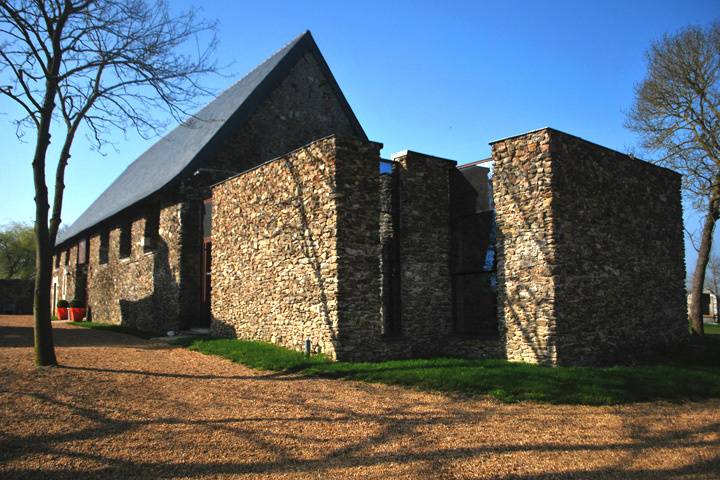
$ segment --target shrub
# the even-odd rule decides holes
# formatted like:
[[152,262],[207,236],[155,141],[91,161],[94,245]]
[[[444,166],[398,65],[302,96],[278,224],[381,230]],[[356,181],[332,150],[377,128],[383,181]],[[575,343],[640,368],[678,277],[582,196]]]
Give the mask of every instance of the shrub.
[[57,308],[68,308],[69,306],[69,302],[66,300],[59,300],[57,303]]
[[84,308],[85,304],[84,301],[83,301],[76,299],[74,299],[69,302],[70,308]]

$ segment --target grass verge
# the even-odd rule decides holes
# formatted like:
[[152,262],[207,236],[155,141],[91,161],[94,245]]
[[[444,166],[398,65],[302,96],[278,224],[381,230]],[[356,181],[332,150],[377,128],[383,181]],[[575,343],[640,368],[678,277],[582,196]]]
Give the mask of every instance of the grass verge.
[[706,334],[715,335],[720,335],[720,325],[709,324],[705,324],[704,327],[704,331]]
[[476,395],[489,395],[504,402],[535,401],[548,403],[601,405],[660,400],[696,400],[720,396],[720,337],[700,339],[690,348],[675,355],[674,361],[634,366],[617,366],[605,368],[587,367],[565,367],[549,368],[494,359],[439,358],[360,363],[356,362],[332,362],[322,356],[306,357],[301,353],[263,342],[253,342],[230,339],[200,339],[181,342],[192,350],[211,355],[217,355],[256,369],[291,372],[310,377],[334,378],[408,386],[425,390]]
[[148,332],[118,325],[95,322],[79,322],[71,321],[66,324],[91,329],[110,331],[128,334],[147,339],[160,336],[162,334],[155,332]]

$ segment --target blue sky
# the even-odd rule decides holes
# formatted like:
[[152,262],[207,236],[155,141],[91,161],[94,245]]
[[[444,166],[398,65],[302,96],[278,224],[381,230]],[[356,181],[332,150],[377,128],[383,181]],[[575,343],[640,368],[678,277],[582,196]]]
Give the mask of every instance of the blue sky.
[[[230,65],[224,77],[208,78],[206,83],[219,91],[228,86],[304,30],[309,28],[370,139],[384,143],[384,155],[407,148],[466,162],[490,156],[488,141],[548,125],[618,150],[636,149],[638,139],[622,125],[632,102],[634,85],[642,79],[645,70],[644,53],[652,40],[691,24],[704,25],[720,18],[720,1],[644,1],[568,2],[504,1],[490,2],[412,1],[352,2],[326,1],[249,2],[212,0],[204,3],[181,0],[169,1],[178,10],[193,3],[201,5],[206,17],[220,20],[218,61]],[[117,149],[106,148],[104,157],[90,150],[84,140],[77,141],[67,175],[63,221],[70,224],[126,166],[153,142],[118,133],[114,140]],[[30,163],[32,143],[19,144],[12,124],[5,122],[16,112],[6,99],[0,98],[2,158],[0,223],[32,220],[34,209]],[[686,211],[686,227],[697,230],[697,216]],[[688,268],[694,261],[693,249],[688,245]]]

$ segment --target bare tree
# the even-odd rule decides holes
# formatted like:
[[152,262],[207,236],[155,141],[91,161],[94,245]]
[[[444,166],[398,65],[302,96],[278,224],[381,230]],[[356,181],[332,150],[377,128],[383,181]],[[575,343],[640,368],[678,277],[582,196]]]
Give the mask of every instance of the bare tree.
[[705,282],[705,289],[709,290],[716,295],[720,294],[720,257],[713,248],[713,253],[711,253],[708,263],[707,268]]
[[[34,302],[36,364],[41,365],[56,365],[50,317],[50,290],[53,248],[61,221],[65,174],[76,135],[82,127],[97,148],[108,142],[111,131],[134,129],[145,137],[158,134],[170,119],[182,120],[199,96],[210,93],[198,83],[199,77],[217,70],[211,58],[216,45],[215,24],[198,19],[196,9],[172,15],[165,0],[0,0],[0,93],[17,104],[22,112],[14,121],[19,136],[33,130],[35,147],[32,162],[35,196],[36,278]],[[51,135],[57,129],[63,130],[62,145],[55,166],[55,180],[51,214],[45,174]]]
[[656,162],[683,173],[683,189],[693,201],[694,207],[705,213],[696,266],[692,279],[690,313],[692,332],[697,335],[704,334],[701,301],[706,269],[712,247],[713,231],[720,212],[720,23],[715,23],[707,28],[690,27],[674,35],[668,35],[652,45],[648,53],[648,67],[646,78],[636,87],[636,99],[627,122],[628,127],[641,135],[643,147],[660,155]]

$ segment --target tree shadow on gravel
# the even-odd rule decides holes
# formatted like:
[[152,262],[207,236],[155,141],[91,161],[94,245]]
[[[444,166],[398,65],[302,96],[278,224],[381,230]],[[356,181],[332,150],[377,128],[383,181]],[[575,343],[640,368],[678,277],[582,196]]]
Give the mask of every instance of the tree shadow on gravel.
[[229,376],[219,375],[209,375],[187,374],[172,372],[122,369],[71,366],[63,365],[58,368],[69,370],[106,373],[134,375],[150,377],[202,380],[273,380],[277,381],[288,380],[301,380],[302,377],[295,376],[286,372],[259,372],[254,375],[233,375]]
[[[104,346],[111,346],[115,345],[122,346],[136,345],[141,346],[148,343],[141,339],[128,335],[103,335],[88,329],[74,328],[58,328],[54,325],[53,332],[56,347],[66,348],[70,347]],[[33,347],[33,330],[32,326],[16,326],[0,325],[0,348]]]
[[[405,474],[418,478],[440,478],[453,475],[453,465],[502,454],[532,452],[535,456],[556,457],[569,452],[584,452],[588,458],[616,453],[617,462],[602,468],[575,469],[564,472],[498,475],[494,478],[510,480],[573,478],[593,479],[622,478],[634,480],[683,477],[720,471],[720,455],[694,462],[688,458],[682,466],[654,469],[632,468],[628,456],[646,456],[649,450],[669,449],[716,450],[720,445],[720,438],[702,439],[700,435],[711,435],[720,430],[720,421],[697,428],[682,428],[663,434],[631,429],[631,441],[570,443],[558,438],[556,442],[490,441],[481,444],[461,441],[457,447],[437,447],[424,437],[428,428],[445,430],[470,424],[481,426],[495,415],[520,416],[522,411],[510,412],[491,407],[477,412],[453,406],[416,412],[417,403],[401,399],[378,413],[364,413],[338,403],[309,404],[307,400],[288,398],[268,398],[261,393],[245,395],[243,400],[264,402],[263,416],[229,417],[217,419],[193,418],[177,415],[138,418],[131,406],[112,405],[105,414],[101,406],[84,404],[82,399],[68,400],[66,396],[5,390],[0,392],[22,397],[60,415],[80,416],[92,424],[63,432],[41,432],[22,437],[8,432],[0,437],[0,463],[5,478],[49,478],[75,480],[79,475],[83,478],[162,478],[257,474],[262,476],[281,475],[337,475],[339,470],[377,468],[384,473],[398,467],[409,469]],[[203,446],[206,460],[187,462],[183,457],[189,446],[176,439],[174,432],[185,435],[191,430],[190,439],[230,436],[251,450],[243,461],[223,461],[223,450],[213,454],[211,445]],[[163,431],[167,442],[157,461],[143,460],[142,454],[121,458],[116,453],[139,447],[120,443],[143,434],[146,427]],[[376,425],[359,435],[336,437],[329,433],[336,428],[353,430],[347,422]],[[35,457],[37,468],[12,469],[7,462]],[[41,458],[49,458],[67,467],[44,467]],[[295,416],[288,412],[288,406],[301,407],[308,413]],[[311,450],[310,458],[300,456],[306,450]],[[94,465],[90,471],[80,463]],[[222,442],[216,448],[228,448]],[[119,415],[118,408],[126,410]]]

